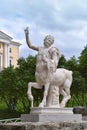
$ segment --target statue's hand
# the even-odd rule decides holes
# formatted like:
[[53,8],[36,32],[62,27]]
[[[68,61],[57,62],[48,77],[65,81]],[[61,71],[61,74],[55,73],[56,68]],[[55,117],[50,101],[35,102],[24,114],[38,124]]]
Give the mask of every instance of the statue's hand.
[[25,30],[24,29],[25,33],[25,34],[29,34],[29,28],[27,26]]

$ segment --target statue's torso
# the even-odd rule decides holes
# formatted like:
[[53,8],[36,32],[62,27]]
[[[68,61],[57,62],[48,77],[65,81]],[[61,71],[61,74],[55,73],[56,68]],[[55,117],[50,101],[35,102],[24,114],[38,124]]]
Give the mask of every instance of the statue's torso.
[[49,49],[47,48],[39,48],[39,52],[38,52],[36,66],[36,70],[35,74],[37,82],[41,83],[39,84],[44,84],[42,83],[47,82],[48,76],[48,75],[47,72],[48,74],[47,69],[47,64],[44,60],[44,58],[45,56],[48,60],[52,58],[51,57],[49,53]]
[[43,48],[39,48],[39,51],[37,57],[36,68],[36,72],[40,73],[46,70],[47,64],[44,60],[44,57],[48,58],[46,59],[51,59],[51,57],[48,51],[49,51],[48,47],[47,49]]
[[[49,68],[52,66],[52,69],[53,67],[55,71],[56,70],[55,61],[53,63],[52,61],[56,59],[52,59],[52,57],[53,51],[57,51],[56,50],[52,45],[50,48],[46,48],[40,47],[38,52],[36,66],[36,70],[35,74],[36,78],[36,81],[40,83],[45,83],[49,81],[49,79],[50,81],[53,73],[53,72],[55,72],[54,70],[51,74],[50,70],[51,71]],[[48,68],[50,71],[48,72]]]

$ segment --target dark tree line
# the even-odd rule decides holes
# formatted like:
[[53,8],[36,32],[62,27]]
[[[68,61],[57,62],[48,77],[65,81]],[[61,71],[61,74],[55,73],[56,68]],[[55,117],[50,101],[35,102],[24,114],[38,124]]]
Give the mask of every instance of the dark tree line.
[[[22,105],[22,110],[24,111],[28,111],[30,106],[30,103],[27,97],[27,94],[28,82],[33,81],[35,81],[35,76],[36,60],[36,56],[29,56],[25,59],[26,58],[20,58],[18,61],[18,66],[20,67],[15,68],[12,66],[9,67],[4,69],[4,70],[0,72],[0,100],[3,100],[7,105],[9,109],[13,109],[15,110],[17,109],[17,105],[20,104]],[[58,67],[63,68],[65,68],[73,71],[73,82],[71,88],[71,93],[72,97],[70,101],[68,102],[67,106],[73,106],[71,107],[78,105],[83,106],[87,106],[87,100],[86,102],[87,96],[87,44],[82,51],[77,60],[74,55],[73,57],[71,57],[68,61],[63,55],[61,58],[59,62]],[[43,90],[37,90],[33,89],[34,101],[34,105],[37,106],[41,100],[43,96]]]

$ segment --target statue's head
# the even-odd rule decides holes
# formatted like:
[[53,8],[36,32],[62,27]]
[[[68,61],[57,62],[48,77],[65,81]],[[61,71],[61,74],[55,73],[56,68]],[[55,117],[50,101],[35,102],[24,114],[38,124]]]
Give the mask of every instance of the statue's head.
[[44,46],[47,47],[51,46],[54,42],[54,37],[50,35],[47,35],[44,39]]

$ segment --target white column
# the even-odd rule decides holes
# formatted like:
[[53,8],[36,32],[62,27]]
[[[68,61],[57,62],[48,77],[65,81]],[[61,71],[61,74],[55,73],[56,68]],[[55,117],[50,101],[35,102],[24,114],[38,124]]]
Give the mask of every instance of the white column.
[[4,45],[4,66],[5,68],[8,67],[8,48],[6,42]]
[[9,49],[9,45],[8,43],[7,50],[7,54],[8,52],[7,57],[7,66],[11,66],[9,64],[10,56]]
[[2,54],[0,54],[0,72],[2,69]]

